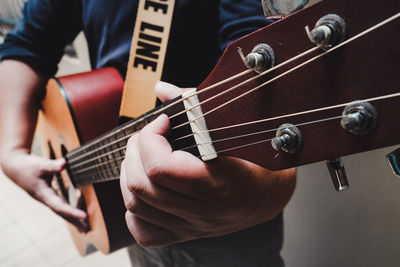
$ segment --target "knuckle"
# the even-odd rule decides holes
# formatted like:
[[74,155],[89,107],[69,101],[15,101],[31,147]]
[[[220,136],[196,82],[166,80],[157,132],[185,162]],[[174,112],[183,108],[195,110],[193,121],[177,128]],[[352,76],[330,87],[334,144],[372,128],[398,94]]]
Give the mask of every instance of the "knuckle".
[[132,192],[134,191],[136,186],[137,186],[136,183],[135,179],[129,178],[131,179],[127,179],[126,181],[126,185],[129,191]]
[[140,185],[136,180],[137,179],[131,179],[127,181],[127,185],[128,189],[132,194],[137,195],[142,195],[146,194],[146,190],[145,187]]
[[134,214],[137,214],[139,209],[138,204],[138,202],[137,202],[135,197],[133,196],[131,197],[125,202],[125,206],[127,210]]
[[158,181],[163,174],[162,170],[160,165],[153,165],[149,167],[148,167],[145,172],[147,177],[152,181]]

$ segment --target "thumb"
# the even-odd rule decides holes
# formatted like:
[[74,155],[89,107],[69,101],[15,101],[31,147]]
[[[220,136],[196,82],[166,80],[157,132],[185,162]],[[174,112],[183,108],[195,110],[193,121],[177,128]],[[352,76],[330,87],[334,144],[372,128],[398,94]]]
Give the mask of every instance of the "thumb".
[[164,113],[148,125],[141,130],[143,131],[140,132],[138,145],[140,157],[141,157],[143,166],[145,170],[149,169],[153,166],[157,166],[161,162],[173,151],[168,141],[164,136],[169,129],[169,122],[168,118]]
[[155,91],[157,96],[163,103],[175,98],[181,95],[181,89],[178,87],[172,84],[160,81],[158,81],[155,86]]

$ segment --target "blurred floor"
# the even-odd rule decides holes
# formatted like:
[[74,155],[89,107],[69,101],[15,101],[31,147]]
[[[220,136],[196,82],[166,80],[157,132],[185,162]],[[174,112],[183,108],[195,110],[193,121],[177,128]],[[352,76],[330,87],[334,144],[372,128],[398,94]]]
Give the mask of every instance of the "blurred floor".
[[75,248],[64,221],[58,217],[46,207],[33,199],[0,172],[0,267],[56,267],[60,266],[73,267],[89,267],[93,266],[100,267],[112,266],[125,267],[131,267],[127,251],[123,249],[106,256],[98,252],[85,257],[81,257]]
[[[0,267],[57,267],[61,266],[74,267],[89,267],[93,266],[100,267],[112,266],[125,267],[131,267],[126,248],[105,256],[99,252],[93,253],[89,256],[81,257],[77,251],[70,236],[65,222],[46,207],[40,203],[34,200],[4,175],[0,169]],[[59,66],[58,76],[85,71],[90,69],[86,45],[83,35],[81,33],[74,42],[78,58],[74,58],[64,57]],[[34,142],[33,153],[41,153]],[[3,41],[0,35],[0,43]]]

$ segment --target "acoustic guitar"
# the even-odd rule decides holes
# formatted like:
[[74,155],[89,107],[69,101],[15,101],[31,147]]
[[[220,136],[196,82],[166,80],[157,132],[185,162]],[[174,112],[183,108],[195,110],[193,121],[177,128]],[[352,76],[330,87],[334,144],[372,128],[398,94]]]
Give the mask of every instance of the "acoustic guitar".
[[286,17],[281,20],[242,38],[229,45],[214,70],[198,88],[122,125],[117,126],[123,80],[115,69],[109,68],[50,80],[42,106],[37,130],[44,153],[51,158],[65,157],[68,163],[66,170],[54,178],[54,185],[66,201],[87,211],[89,216],[90,231],[86,234],[80,234],[70,225],[70,231],[81,255],[89,253],[95,247],[104,253],[108,253],[134,242],[125,224],[124,217],[125,210],[118,183],[120,165],[123,159],[128,138],[137,132],[161,113],[167,114],[171,121],[171,129],[168,137],[173,148],[186,151],[206,161],[217,157],[228,156],[238,157],[255,163],[272,170],[279,170],[397,144],[400,137],[399,117],[400,111],[400,57],[399,18],[400,4],[398,0],[377,1],[373,0],[325,0]]

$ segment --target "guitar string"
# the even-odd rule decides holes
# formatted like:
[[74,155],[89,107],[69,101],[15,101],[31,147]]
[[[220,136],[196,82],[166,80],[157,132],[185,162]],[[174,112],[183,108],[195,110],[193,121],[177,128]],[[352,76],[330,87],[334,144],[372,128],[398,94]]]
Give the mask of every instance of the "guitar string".
[[[190,146],[180,149],[180,150],[184,151],[203,145],[207,145],[225,141],[252,136],[255,135],[278,131],[279,128],[272,128],[274,129],[265,130],[257,132],[240,135],[235,136],[216,140],[217,141],[211,141],[205,142]],[[323,122],[332,120],[339,119],[346,117],[348,117],[348,115],[341,115],[339,116],[331,117],[313,121],[296,124],[293,126],[299,127],[311,124]]]
[[[221,81],[202,89],[201,91],[197,91],[179,99],[157,110],[150,114],[148,114],[141,118],[137,121],[129,122],[109,134],[113,134],[126,129],[127,128],[132,127],[135,123],[143,121],[148,117],[153,116],[162,112],[169,108],[178,104],[189,98],[202,93],[206,92],[219,86],[239,78],[254,71],[254,68],[244,71]],[[265,75],[290,63],[315,51],[319,50],[321,46],[316,46],[290,59],[267,70],[263,72],[258,74],[254,77],[246,81],[249,82]],[[197,105],[189,108],[183,111],[173,115],[171,118],[175,117],[197,107],[200,103]],[[70,152],[70,154],[78,153],[79,151],[85,149],[81,147]],[[89,145],[93,145],[96,143],[101,141],[100,139],[96,139]],[[104,136],[105,139],[109,136]]]
[[344,103],[331,106],[313,109],[289,114],[282,115],[265,119],[247,122],[239,124],[225,126],[208,130],[195,132],[175,139],[173,140],[174,142],[182,140],[188,138],[197,134],[205,134],[216,131],[225,130],[233,128],[245,126],[257,123],[261,123],[269,121],[281,119],[294,116],[303,115],[316,112],[343,107],[358,102],[371,102],[385,99],[395,97],[400,97],[400,92],[376,97],[374,97],[362,100],[352,101]]
[[[245,75],[254,71],[254,69],[249,69],[233,76],[216,83],[201,90],[190,94],[158,110],[139,119],[139,121],[130,122],[102,137],[103,139],[100,138],[95,140],[91,143],[86,144],[85,147],[81,147],[74,150],[67,154],[72,156],[80,151],[85,149],[86,146],[92,146],[99,142],[113,135],[128,128],[133,126],[137,123],[142,121],[149,117],[160,113],[173,106],[178,104],[191,97],[208,91],[231,81],[239,78]],[[231,91],[247,83],[257,79],[265,75],[290,63],[311,53],[320,49],[320,47],[316,46],[292,58],[265,71],[228,89]],[[223,92],[208,99],[189,108],[177,113],[170,116],[170,120],[171,119],[189,111],[204,103],[205,103],[219,96],[223,95]],[[77,161],[81,158],[87,156],[87,154],[83,154],[78,156],[74,157],[72,162]],[[104,148],[102,147],[93,150],[89,152],[89,154],[97,151]]]
[[[246,137],[263,134],[271,132],[275,132],[279,128],[275,128],[251,133],[234,136],[226,138],[219,139],[214,141],[201,143],[196,145],[191,146],[180,149],[182,151],[188,150],[188,149],[196,147],[203,145],[210,144],[232,140]],[[83,169],[79,169],[78,171],[74,172],[74,174],[79,174],[87,172],[91,170],[117,162],[124,158],[125,156],[113,159],[93,165],[91,165]],[[312,124],[324,122],[332,120],[340,119],[347,116],[339,115],[341,116],[336,116],[317,120],[296,124],[293,126],[299,127]],[[239,148],[246,146],[250,146],[258,143],[262,143],[273,140],[271,138],[269,139],[255,142],[246,144],[239,146],[217,151],[217,153],[221,153],[227,151]],[[114,168],[107,167],[102,169],[102,171],[112,171]],[[88,175],[93,175],[90,172],[82,177],[85,177]],[[96,160],[101,158],[102,157],[97,157]],[[126,147],[120,147],[125,149]],[[79,181],[79,179],[76,180]]]
[[[387,95],[376,97],[371,98],[357,101],[353,101],[332,106],[316,109],[290,114],[288,114],[272,118],[266,118],[268,119],[254,121],[241,124],[232,125],[224,127],[213,129],[206,131],[201,132],[206,133],[213,131],[217,131],[224,130],[231,128],[245,126],[252,124],[260,123],[273,120],[312,113],[343,107],[356,102],[370,102],[396,97],[400,97],[400,93],[395,93]],[[206,143],[202,143],[181,149],[182,150],[186,150],[198,146],[213,143],[235,139],[249,136],[259,134],[275,131],[279,128],[270,129],[258,132],[241,135],[236,136],[228,138],[221,139]],[[344,117],[345,116],[336,116],[334,117],[326,118],[314,121],[297,124],[294,126],[301,126],[330,120],[337,119]],[[112,154],[112,151],[111,151],[99,157],[93,158],[92,162],[93,161],[103,158],[107,155]],[[115,150],[115,152],[126,148],[126,146],[120,148]],[[96,165],[93,169],[100,166],[105,164]],[[215,153],[225,152],[224,151],[220,151]],[[74,173],[79,174],[79,171]],[[207,156],[206,154],[201,156]]]
[[[224,91],[206,99],[201,102],[171,116],[170,119],[171,119],[187,112],[218,97],[223,95],[236,89],[245,84],[255,80],[265,75],[290,63],[311,53],[321,49],[321,46],[316,46],[300,54],[281,63],[265,71],[260,73],[255,76],[244,81],[236,85],[229,88]],[[190,97],[198,95],[204,92],[208,91],[208,87],[207,90],[203,89],[195,92],[191,95],[186,96],[182,101],[190,98]]]
[[233,102],[269,84],[282,77],[287,75],[304,66],[326,55],[355,40],[376,29],[382,26],[399,17],[400,13],[398,13],[391,17],[356,35],[339,44],[320,54],[311,58],[287,71],[281,74],[246,92],[206,112],[186,122],[172,128],[174,130],[189,124],[212,113]]
[[[113,144],[106,144],[100,147],[75,157],[69,161],[70,167],[73,163],[74,166],[71,168],[75,168],[85,164],[86,163],[97,160],[98,158],[99,157],[94,157],[90,158],[87,160],[76,163],[74,163],[80,160],[80,159],[88,156],[108,147],[109,147],[116,143],[122,141],[118,139],[112,142]],[[230,88],[221,93],[216,95],[213,99],[218,96],[220,96],[237,88],[250,81],[255,80],[255,78],[259,78],[266,73],[262,73],[258,75],[249,79]],[[313,51],[320,47],[315,47],[312,49],[308,50],[302,54],[298,55],[298,57],[303,56]],[[284,62],[279,65],[278,65],[274,67],[281,67],[289,63],[288,61],[292,62],[294,60],[292,59],[289,60]],[[129,134],[124,137],[120,139],[125,139],[130,138],[131,134],[130,136]],[[180,127],[185,126],[181,124],[181,125],[172,128],[173,130]],[[182,113],[181,113],[171,116],[170,119],[171,119],[176,116],[182,114]],[[197,105],[195,106],[197,106],[206,102],[211,99],[202,102]],[[102,156],[106,156],[110,154],[109,151]],[[190,109],[187,109],[182,112],[186,112]],[[138,133],[136,132],[131,135]],[[264,72],[268,72],[268,69],[267,71]],[[254,89],[250,90],[253,91]],[[194,108],[194,105],[193,107],[190,108]],[[119,150],[121,149],[116,149]],[[67,155],[70,156],[72,155]]]
[[[311,62],[327,54],[348,43],[360,37],[373,30],[378,28],[387,23],[399,17],[400,13],[397,13],[397,14],[368,29],[356,35],[340,44],[321,54],[308,60],[297,66],[288,71],[285,72],[278,76],[273,78],[272,80],[275,80],[297,69],[302,66]],[[192,122],[201,117],[203,117],[219,108],[236,100],[244,95],[248,94],[249,92],[246,93],[241,95],[231,100],[208,112],[203,114],[203,115],[198,117],[191,120]],[[271,82],[271,80],[270,80],[260,86],[258,86],[249,91],[251,92],[258,89],[266,84]],[[182,127],[183,125],[179,125],[174,128]],[[189,123],[191,123],[190,122],[186,123],[185,124],[185,125]]]
[[[176,105],[185,100],[195,95],[196,94],[191,94],[183,98],[175,101],[163,107],[159,110],[155,111],[154,113],[148,114],[142,117],[137,120],[123,124],[123,125],[114,131],[109,133],[104,136],[104,138],[106,138],[116,133],[124,130],[135,125],[134,124],[144,121],[151,116],[155,115],[161,112],[166,110],[166,109]],[[208,87],[204,88],[205,90],[209,90],[226,83],[241,77],[253,71],[253,69],[248,69],[228,78],[221,81]],[[85,148],[81,147],[80,147],[70,152],[71,155],[77,153]],[[93,145],[101,141],[103,141],[99,139],[96,139],[89,143],[84,146]],[[158,113],[156,112],[159,111]]]
[[[216,131],[224,130],[236,127],[240,127],[264,122],[274,120],[301,115],[302,115],[324,111],[331,109],[340,108],[358,102],[370,102],[397,97],[400,97],[400,93],[395,93],[386,95],[356,101],[352,101],[348,102],[327,107],[319,108],[300,112],[296,113],[288,114],[266,119],[253,121],[240,124],[232,125],[213,129],[206,131],[201,132],[206,133]],[[344,116],[334,116],[336,117],[325,118],[318,120],[297,124],[294,126],[301,126],[310,124],[315,123],[322,122],[334,119],[342,118]],[[231,139],[239,138],[252,135],[254,134],[258,134],[266,132],[276,131],[278,129],[276,128],[273,129],[265,130],[261,132],[250,133],[245,135],[240,135],[229,138],[225,138],[225,141]],[[101,156],[95,157],[85,163],[87,163],[91,161],[95,161],[109,155],[113,153],[113,151],[109,151]],[[120,150],[124,150],[127,146],[124,146],[114,150],[116,152]],[[207,143],[201,143],[194,146],[199,146]],[[219,142],[219,140],[215,140],[211,142]],[[188,149],[191,147],[187,147],[183,149]],[[74,173],[80,173],[78,171]],[[74,169],[75,167],[70,168]]]

